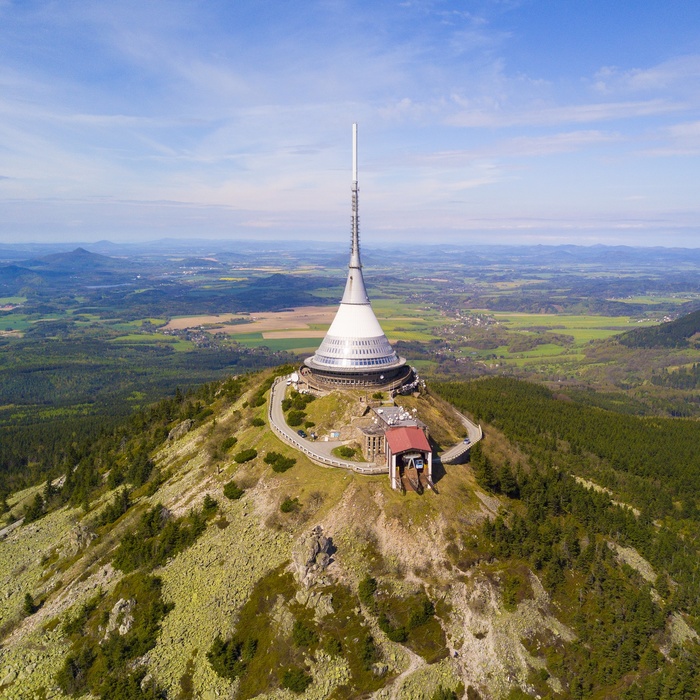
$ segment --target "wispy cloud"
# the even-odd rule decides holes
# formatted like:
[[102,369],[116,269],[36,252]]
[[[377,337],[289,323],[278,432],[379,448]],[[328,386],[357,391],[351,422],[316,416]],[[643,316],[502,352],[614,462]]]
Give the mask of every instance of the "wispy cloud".
[[657,143],[640,151],[641,155],[666,157],[677,156],[693,156],[700,155],[700,121],[693,121],[674,124],[663,128],[657,132]]
[[638,68],[631,70],[622,70],[613,66],[607,66],[600,69],[597,73],[592,83],[595,90],[602,94],[613,94],[650,92],[654,93],[672,91],[681,93],[686,96],[693,95],[697,98],[698,87],[700,87],[700,55],[688,55],[669,60],[648,68]]
[[675,113],[686,109],[687,105],[672,102],[662,99],[641,101],[585,103],[560,106],[543,106],[539,108],[528,107],[524,109],[505,112],[476,110],[459,112],[445,119],[448,125],[476,128],[491,127],[531,126],[535,127],[548,126],[557,126],[575,123],[589,123],[620,120]]
[[[675,183],[672,166],[666,171],[648,157],[683,158],[686,179],[700,174],[693,158],[700,150],[700,56],[676,56],[674,45],[659,46],[655,64],[607,47],[600,61],[594,45],[564,47],[586,55],[586,70],[575,69],[552,55],[556,42],[545,47],[528,38],[532,22],[544,21],[519,2],[482,3],[472,12],[430,0],[394,4],[321,1],[295,5],[279,2],[198,3],[190,0],[57,3],[46,0],[11,3],[0,1],[0,146],[4,164],[0,196],[6,228],[36,215],[38,227],[53,216],[101,235],[96,211],[106,206],[113,226],[199,231],[208,216],[222,232],[227,226],[285,232],[345,230],[351,121],[360,121],[362,195],[364,219],[387,231],[396,227],[459,230],[462,221],[484,221],[547,230],[546,221],[575,228],[577,220],[636,221],[635,208],[657,227],[668,217],[655,214],[684,207],[686,223],[699,208]],[[19,201],[38,203],[21,213]],[[539,58],[524,66],[523,57]],[[661,7],[658,21],[668,21]]]

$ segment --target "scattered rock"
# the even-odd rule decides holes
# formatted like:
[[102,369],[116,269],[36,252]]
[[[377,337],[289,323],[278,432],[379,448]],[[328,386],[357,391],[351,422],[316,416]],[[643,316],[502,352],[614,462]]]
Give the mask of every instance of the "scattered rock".
[[5,686],[10,684],[16,679],[17,675],[16,671],[14,669],[10,669],[2,679],[0,682],[0,686]]
[[271,618],[280,634],[286,635],[291,634],[294,623],[294,616],[285,602],[283,596],[279,595],[271,612]]
[[177,440],[184,436],[191,429],[195,422],[191,419],[186,419],[177,426],[170,431],[167,438],[167,442],[172,442]]
[[314,617],[318,622],[327,615],[334,613],[331,595],[318,590],[300,589],[296,595],[296,599],[299,603],[308,607],[314,609]]

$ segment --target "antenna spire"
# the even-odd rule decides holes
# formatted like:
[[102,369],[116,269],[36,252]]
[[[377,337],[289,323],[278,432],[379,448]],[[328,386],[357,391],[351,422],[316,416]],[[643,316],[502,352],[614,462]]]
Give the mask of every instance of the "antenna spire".
[[349,267],[361,269],[359,241],[359,222],[358,199],[359,187],[358,187],[357,132],[357,123],[353,123],[352,127],[353,139],[352,195],[352,225],[351,254]]

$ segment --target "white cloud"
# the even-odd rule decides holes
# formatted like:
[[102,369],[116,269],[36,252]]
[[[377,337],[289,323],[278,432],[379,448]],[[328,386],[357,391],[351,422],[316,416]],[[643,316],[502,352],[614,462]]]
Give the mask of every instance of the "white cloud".
[[527,107],[521,110],[511,110],[507,112],[478,110],[457,112],[446,119],[446,123],[452,126],[471,127],[551,126],[575,123],[587,123],[618,120],[668,114],[684,110],[688,106],[661,99],[642,101],[607,102],[553,106],[549,105],[538,108]]
[[640,68],[623,71],[613,66],[608,66],[600,69],[592,82],[594,89],[603,94],[616,94],[646,92],[668,92],[679,93],[687,97],[697,93],[700,83],[700,55],[688,55],[669,60],[648,68]]

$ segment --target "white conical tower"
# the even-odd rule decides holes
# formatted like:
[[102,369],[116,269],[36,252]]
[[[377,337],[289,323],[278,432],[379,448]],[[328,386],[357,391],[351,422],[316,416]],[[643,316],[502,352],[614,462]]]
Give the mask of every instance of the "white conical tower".
[[367,293],[363,277],[359,241],[358,187],[357,168],[357,124],[353,124],[352,234],[349,269],[345,290],[337,313],[323,341],[313,357],[307,359],[304,364],[311,372],[313,377],[323,384],[364,385],[387,385],[401,383],[401,379],[410,374],[410,369],[406,367],[404,359],[397,356],[385,335],[373,311]]

